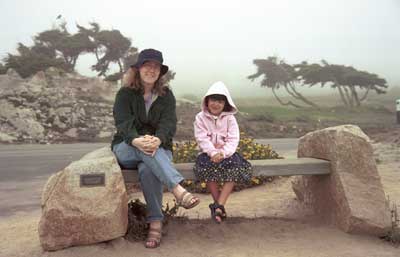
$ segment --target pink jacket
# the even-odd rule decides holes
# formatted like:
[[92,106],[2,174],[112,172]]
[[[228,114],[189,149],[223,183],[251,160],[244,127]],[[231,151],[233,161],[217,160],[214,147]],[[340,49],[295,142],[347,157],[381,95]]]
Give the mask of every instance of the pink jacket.
[[[194,132],[196,140],[200,148],[201,152],[207,153],[211,157],[217,153],[222,152],[225,158],[229,157],[234,154],[239,143],[240,135],[238,125],[234,115],[238,111],[224,83],[220,82],[216,82],[208,90],[202,101],[202,111],[196,115],[194,123]],[[218,94],[225,95],[229,103],[233,108],[233,110],[229,112],[223,112],[217,117],[212,115],[207,109],[205,101],[207,95]]]

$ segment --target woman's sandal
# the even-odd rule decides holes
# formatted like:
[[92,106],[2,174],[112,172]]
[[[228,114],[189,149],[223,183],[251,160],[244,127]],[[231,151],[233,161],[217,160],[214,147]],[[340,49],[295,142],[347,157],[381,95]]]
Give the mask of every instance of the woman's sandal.
[[[209,207],[211,211],[211,217],[215,222],[219,224],[224,220],[225,220],[227,216],[226,213],[224,206],[217,203],[211,203],[209,206]],[[219,218],[219,219],[217,218],[218,216]]]
[[186,209],[190,209],[196,206],[200,203],[200,199],[192,194],[185,190],[182,194],[177,201],[178,206],[181,206]]
[[148,248],[156,248],[160,246],[162,234],[162,228],[151,228],[150,226],[148,233],[145,243],[145,247]]

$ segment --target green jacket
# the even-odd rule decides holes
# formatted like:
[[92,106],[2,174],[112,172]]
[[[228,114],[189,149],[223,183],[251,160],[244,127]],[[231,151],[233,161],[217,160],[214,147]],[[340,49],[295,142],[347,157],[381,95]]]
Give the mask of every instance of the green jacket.
[[146,112],[143,94],[138,90],[126,87],[122,87],[117,93],[113,109],[113,114],[117,131],[112,141],[112,147],[116,144],[124,141],[130,146],[133,139],[145,134],[157,136],[161,141],[161,147],[172,151],[172,140],[176,130],[177,117],[176,116],[176,101],[172,91],[168,88],[165,95],[156,97],[157,98],[152,104],[147,115]]

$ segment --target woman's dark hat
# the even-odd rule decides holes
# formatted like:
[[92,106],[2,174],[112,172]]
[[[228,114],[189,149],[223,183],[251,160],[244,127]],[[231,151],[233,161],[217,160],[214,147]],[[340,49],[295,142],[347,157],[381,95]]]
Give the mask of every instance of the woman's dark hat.
[[160,74],[161,76],[168,72],[168,66],[163,64],[163,57],[161,52],[157,50],[153,49],[143,49],[139,54],[136,64],[135,64],[130,67],[134,67],[138,69],[147,61],[154,61],[158,62],[161,66]]

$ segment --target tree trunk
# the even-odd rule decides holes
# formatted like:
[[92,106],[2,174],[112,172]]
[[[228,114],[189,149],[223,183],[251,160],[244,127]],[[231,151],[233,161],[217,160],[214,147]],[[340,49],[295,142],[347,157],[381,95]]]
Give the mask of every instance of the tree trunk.
[[292,103],[294,102],[289,101],[286,103],[283,102],[277,95],[275,91],[275,89],[276,88],[272,87],[272,91],[274,95],[274,96],[278,101],[281,105],[285,106],[289,105],[294,107],[297,108],[302,108],[302,106]]
[[366,99],[370,89],[370,87],[368,87],[365,93],[360,99],[360,101],[364,101]]
[[118,59],[118,62],[117,62],[119,66],[120,70],[120,73],[123,73],[123,67],[121,61],[121,59]]
[[290,91],[286,84],[284,86],[287,92],[291,95],[296,99],[300,100],[309,105],[315,108],[319,109],[319,106],[307,99],[301,94],[300,93],[296,91],[295,86],[291,83],[289,83],[290,89],[294,92],[290,92]]
[[65,57],[65,59],[67,63],[68,70],[69,72],[73,72],[74,71],[73,58],[74,57]]
[[120,70],[120,74],[122,74],[120,80],[119,80],[122,86],[123,80],[123,66],[121,62],[121,59],[118,59],[118,63]]
[[79,56],[77,56],[73,58],[71,65],[72,71],[75,71],[75,68],[77,60]]
[[353,108],[354,106],[354,102],[352,97],[350,93],[349,92],[348,88],[345,86],[343,86],[345,94],[345,96],[347,100],[348,104],[349,102],[349,107]]
[[361,104],[359,99],[358,96],[355,86],[350,86],[352,98],[354,99],[357,107],[359,107]]
[[341,99],[347,108],[349,105],[349,104],[346,99],[341,85],[337,85],[336,83],[336,87],[337,86]]
[[98,49],[96,47],[94,50],[95,56],[97,60],[98,63],[100,60],[98,53]]

